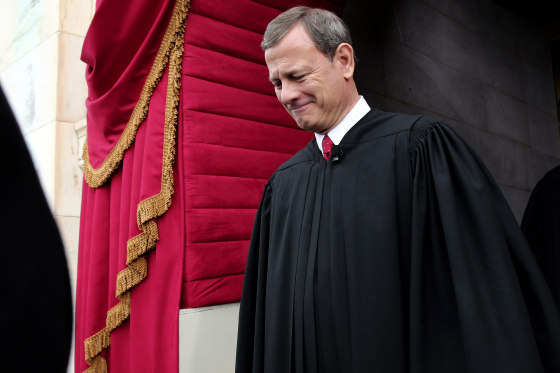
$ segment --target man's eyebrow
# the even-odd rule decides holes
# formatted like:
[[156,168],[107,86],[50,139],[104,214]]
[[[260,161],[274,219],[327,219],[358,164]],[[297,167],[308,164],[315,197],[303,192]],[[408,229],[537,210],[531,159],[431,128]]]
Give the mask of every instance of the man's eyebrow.
[[[289,71],[288,71],[284,74],[283,75],[287,77],[292,77],[301,75],[303,73],[301,68],[295,68]],[[269,76],[269,80],[274,83],[274,82],[279,80],[279,77],[277,77]]]
[[293,76],[299,75],[301,70],[302,69],[297,68],[293,68],[295,69],[292,69],[286,72],[286,76],[292,77]]

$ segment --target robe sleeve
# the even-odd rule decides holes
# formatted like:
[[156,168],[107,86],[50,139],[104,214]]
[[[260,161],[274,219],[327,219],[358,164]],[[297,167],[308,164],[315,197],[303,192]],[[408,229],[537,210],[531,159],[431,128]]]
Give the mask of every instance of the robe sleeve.
[[265,303],[267,276],[267,269],[270,228],[270,205],[272,190],[272,178],[265,188],[256,216],[251,238],[242,292],[238,330],[236,365],[236,373],[264,372],[264,331]]
[[458,362],[462,362],[466,372],[560,372],[560,316],[536,262],[498,186],[477,156],[455,132],[444,125],[423,119],[416,123],[412,130],[409,144],[412,176],[410,311],[410,348],[411,364],[418,372],[457,371]]

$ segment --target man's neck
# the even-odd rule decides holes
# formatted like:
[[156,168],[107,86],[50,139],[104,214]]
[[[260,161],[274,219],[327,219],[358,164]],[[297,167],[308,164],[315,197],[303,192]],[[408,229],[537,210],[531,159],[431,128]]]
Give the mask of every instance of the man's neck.
[[329,136],[335,145],[338,145],[347,132],[361,119],[371,110],[369,106],[363,97],[364,96],[358,96],[358,99],[355,103],[351,109],[342,120],[341,122],[340,122],[325,134],[315,133],[316,140],[320,150],[322,150],[322,141],[325,135]]

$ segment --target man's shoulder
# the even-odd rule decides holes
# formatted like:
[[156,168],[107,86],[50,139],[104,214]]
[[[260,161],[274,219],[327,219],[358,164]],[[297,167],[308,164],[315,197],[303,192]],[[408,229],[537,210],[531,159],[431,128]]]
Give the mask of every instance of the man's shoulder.
[[374,108],[357,123],[347,135],[343,141],[347,143],[359,143],[368,142],[377,138],[396,135],[403,132],[409,132],[420,123],[424,126],[435,121],[422,115],[416,115],[383,111],[376,108]]
[[406,131],[409,135],[410,143],[414,143],[415,140],[431,132],[434,128],[438,127],[447,132],[454,132],[452,128],[436,118],[425,115],[406,114],[402,113],[388,112],[384,112],[380,110],[376,110],[376,116],[369,119],[369,124],[370,130],[373,134],[372,136],[381,136],[394,135]]
[[[383,111],[378,109],[374,108],[359,121],[343,140],[345,143],[359,143],[368,141],[375,138],[396,135],[403,132],[409,132],[411,139],[417,138],[439,122],[435,119],[422,115],[417,115]],[[314,138],[307,145],[296,153],[289,159],[278,167],[275,174],[293,167],[308,165],[320,158],[320,152]]]
[[313,162],[316,157],[319,150],[314,137],[307,145],[296,153],[289,159],[277,168],[276,173],[285,169],[302,164]]
[[384,111],[377,108],[373,108],[363,119],[372,122],[385,123],[389,123],[395,126],[400,127],[404,126],[405,129],[409,127],[419,119],[423,117],[422,115],[414,114],[410,114],[395,112]]

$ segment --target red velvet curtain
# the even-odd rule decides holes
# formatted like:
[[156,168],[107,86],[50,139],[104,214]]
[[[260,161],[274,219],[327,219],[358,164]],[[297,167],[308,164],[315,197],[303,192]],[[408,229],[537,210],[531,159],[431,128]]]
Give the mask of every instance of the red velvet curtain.
[[75,370],[126,372],[178,372],[178,312],[180,307],[196,307],[239,300],[248,243],[254,215],[264,184],[275,168],[313,137],[300,131],[276,101],[259,46],[266,24],[284,9],[300,4],[325,7],[340,12],[343,1],[234,0],[144,0],[112,1],[98,0],[96,12],[84,43],[82,59],[87,65],[86,76],[89,88],[87,145],[84,150],[85,163],[78,266]]
[[75,372],[111,370],[117,372],[176,372],[178,368],[178,312],[181,288],[183,245],[181,194],[173,194],[173,180],[178,175],[171,168],[175,152],[175,127],[177,123],[180,75],[184,26],[188,2],[184,0],[142,0],[111,2],[104,0],[97,2],[97,9],[84,43],[82,59],[87,65],[86,77],[89,89],[87,145],[84,150],[85,168],[81,219],[76,312],[76,341]]

